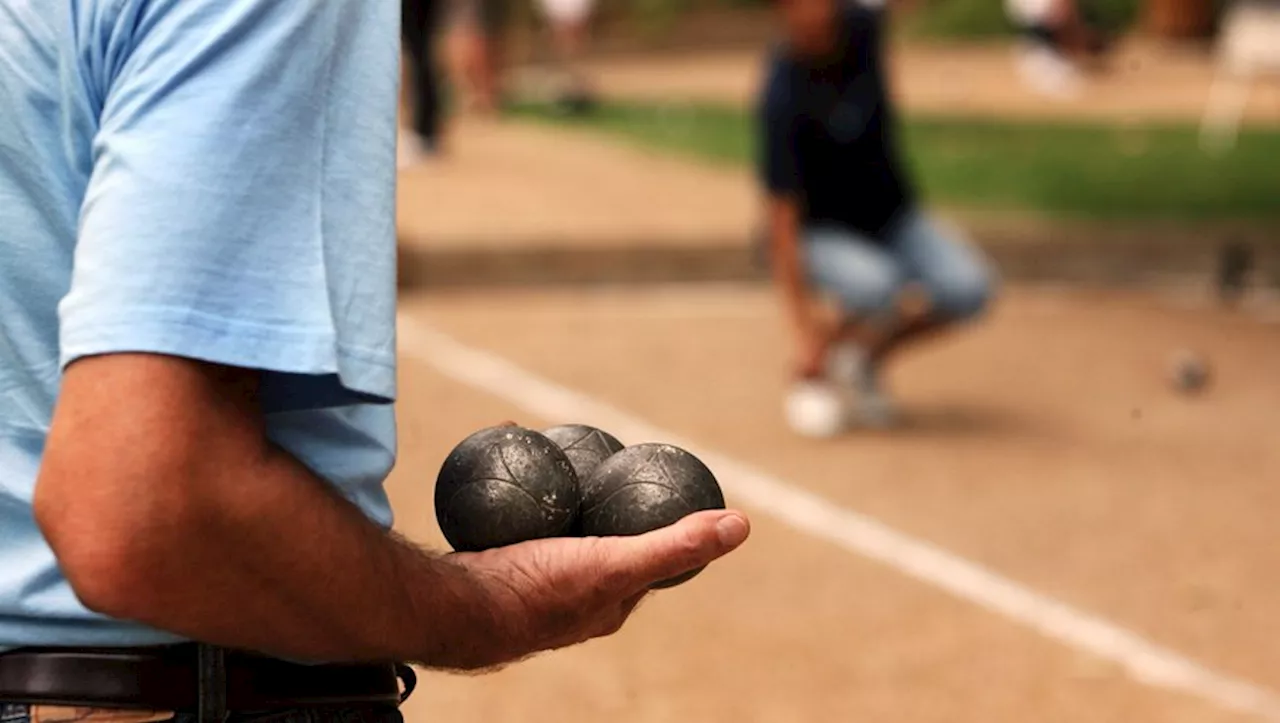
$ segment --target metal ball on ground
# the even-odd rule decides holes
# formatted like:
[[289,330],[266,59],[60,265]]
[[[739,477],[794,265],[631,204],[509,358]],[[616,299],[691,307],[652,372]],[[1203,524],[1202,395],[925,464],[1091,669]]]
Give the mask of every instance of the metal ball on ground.
[[1174,354],[1170,367],[1170,381],[1175,390],[1184,394],[1193,394],[1201,392],[1208,386],[1211,380],[1211,370],[1207,359],[1199,353],[1189,350],[1180,350]]
[[1254,264],[1253,248],[1246,242],[1239,240],[1233,240],[1222,248],[1219,255],[1216,284],[1219,297],[1222,303],[1230,305],[1238,303],[1245,293],[1248,283],[1248,278]]
[[[669,444],[642,444],[624,449],[605,460],[582,485],[581,531],[588,536],[624,536],[642,534],[670,525],[697,511],[726,508],[723,493],[711,470],[693,454]],[[683,583],[696,575],[700,569],[657,584],[654,588],[667,588]]]
[[455,447],[446,459],[438,475],[435,491],[436,518],[449,544],[457,551],[479,551],[531,540],[571,534],[575,526],[579,503],[578,480],[568,457],[554,442],[538,432],[513,425],[504,425],[483,430],[468,437]]

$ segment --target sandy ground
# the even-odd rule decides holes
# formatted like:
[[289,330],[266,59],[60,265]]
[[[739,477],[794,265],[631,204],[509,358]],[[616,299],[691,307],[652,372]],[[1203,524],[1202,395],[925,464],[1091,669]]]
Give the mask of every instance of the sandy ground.
[[746,239],[756,214],[757,196],[749,175],[733,169],[713,168],[636,149],[588,134],[515,122],[490,122],[467,118],[450,131],[448,156],[401,172],[399,187],[399,228],[402,242],[420,244],[438,250],[540,245],[603,248],[625,246],[639,239],[648,244],[682,247],[730,238]]
[[[1204,308],[1179,308],[1149,296],[1010,288],[987,324],[903,358],[891,377],[907,409],[908,425],[892,435],[862,433],[823,443],[793,439],[779,421],[785,342],[771,296],[760,289],[671,287],[629,291],[593,290],[409,297],[402,306],[405,329],[424,325],[772,474],[839,506],[863,513],[1194,659],[1218,672],[1280,689],[1280,590],[1271,581],[1280,563],[1280,529],[1274,524],[1280,463],[1274,432],[1280,425],[1280,334],[1252,317]],[[686,586],[654,597],[619,637],[544,656],[488,677],[427,676],[406,714],[415,721],[902,721],[1246,721],[1194,696],[1150,688],[1125,675],[1118,665],[1042,637],[1017,623],[779,523],[770,509],[751,509],[756,533],[747,548]],[[438,542],[431,504],[433,476],[449,447],[473,430],[511,417],[533,426],[576,420],[531,418],[508,400],[462,385],[415,357],[415,342],[407,342],[401,376],[402,460],[391,485],[402,529],[415,538]],[[1172,394],[1164,378],[1169,355],[1182,346],[1203,350],[1213,362],[1215,385],[1199,399]]]
[[[1121,122],[1189,120],[1199,122],[1215,71],[1212,54],[1205,52],[1163,49],[1140,42],[1120,46],[1101,72],[1087,75],[1078,95],[1055,99],[1032,91],[1017,72],[1010,45],[947,46],[910,45],[898,47],[888,55],[893,71],[891,81],[904,111],[1004,117],[1061,118],[1090,118]],[[613,97],[674,101],[751,102],[759,86],[763,63],[760,53],[732,52],[690,56],[599,61],[593,68],[603,92]],[[1245,122],[1272,126],[1280,122],[1280,78],[1272,77],[1256,84],[1244,112]]]
[[[1280,334],[1256,317],[1136,295],[1013,287],[983,326],[905,357],[890,377],[907,408],[907,425],[895,434],[854,434],[825,444],[794,439],[780,423],[786,340],[766,289],[665,288],[473,293],[405,298],[404,324],[423,325],[776,476],[843,509],[856,510],[1228,675],[1280,690],[1280,589],[1270,582],[1280,563],[1279,492]],[[779,522],[775,509],[751,508],[756,534],[746,549],[687,585],[654,597],[620,636],[529,661],[487,678],[429,675],[406,710],[409,720],[578,722],[755,721],[1245,721],[1204,698],[1145,686],[1108,660],[1047,639],[1026,626]],[[454,138],[456,156],[405,172],[401,178],[401,231],[417,243],[495,246],[518,240],[623,246],[642,235],[680,245],[745,233],[753,219],[754,195],[743,175],[657,158],[609,143],[516,124],[466,124]],[[391,485],[401,528],[415,538],[439,544],[430,498],[435,472],[451,445],[476,429],[511,417],[535,427],[576,420],[530,417],[507,396],[478,392],[406,351],[401,374],[401,460]],[[1005,51],[980,50],[904,55],[897,82],[909,107],[1034,115],[1047,111],[1043,101],[1018,90]],[[1127,119],[1197,117],[1210,70],[1201,58],[1128,61],[1078,114]],[[742,55],[598,65],[602,85],[619,95],[745,101],[757,60]],[[1170,356],[1184,346],[1205,351],[1213,365],[1215,385],[1201,398],[1179,397],[1165,382]],[[1258,123],[1280,118],[1264,93],[1249,110]]]

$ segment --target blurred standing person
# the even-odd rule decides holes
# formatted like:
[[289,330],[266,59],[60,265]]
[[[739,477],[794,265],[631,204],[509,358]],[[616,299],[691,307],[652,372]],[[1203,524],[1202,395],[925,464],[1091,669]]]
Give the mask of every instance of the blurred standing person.
[[436,39],[439,33],[442,0],[401,0],[401,25],[404,61],[407,65],[408,109],[411,121],[408,131],[400,137],[399,166],[411,165],[426,156],[440,151],[444,111],[438,53]]
[[510,0],[449,0],[451,13],[448,46],[455,87],[465,108],[486,115],[496,113],[501,104],[504,38],[510,7]]
[[[898,151],[895,107],[885,85],[883,12],[838,0],[774,0],[785,32],[784,42],[773,54],[760,103],[762,137],[761,174],[766,193],[773,268],[796,339],[795,384],[787,402],[788,419],[800,433],[833,435],[848,421],[880,426],[892,423],[895,412],[883,385],[883,368],[890,357],[912,341],[977,316],[987,305],[993,282],[986,260],[959,234],[936,223],[921,207]],[[810,426],[803,419],[814,398],[839,401],[831,424]],[[814,302],[824,296],[836,301],[836,318],[824,319]]]
[[539,0],[542,11],[550,26],[554,50],[563,78],[564,87],[560,91],[557,103],[567,112],[578,113],[590,110],[594,101],[594,92],[581,64],[582,56],[589,37],[591,15],[595,4],[594,0]]
[[1093,26],[1084,7],[1076,0],[1005,0],[1006,13],[1021,35],[1015,51],[1018,70],[1031,88],[1048,96],[1069,97],[1078,93],[1081,81],[1080,71],[1083,62],[1097,57],[1107,50],[1109,42],[1104,33]]

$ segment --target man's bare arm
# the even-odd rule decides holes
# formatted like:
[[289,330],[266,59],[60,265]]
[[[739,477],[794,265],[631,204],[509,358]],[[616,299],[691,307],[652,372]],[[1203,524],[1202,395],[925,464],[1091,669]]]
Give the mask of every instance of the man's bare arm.
[[81,359],[67,368],[36,491],[36,517],[78,596],[92,609],[207,642],[308,661],[407,660],[447,668],[480,668],[607,633],[619,626],[649,583],[722,555],[742,539],[721,540],[716,526],[726,518],[745,532],[745,520],[733,513],[695,518],[653,535],[618,542],[570,540],[531,543],[480,555],[431,556],[379,529],[289,454],[268,442],[257,400],[257,373],[163,356],[122,354]]
[[768,203],[768,212],[774,276],[798,347],[797,372],[803,376],[815,375],[820,371],[826,348],[833,334],[832,321],[817,313],[818,306],[812,296],[805,266],[804,250],[801,241],[798,203],[792,198],[785,196],[770,196]]

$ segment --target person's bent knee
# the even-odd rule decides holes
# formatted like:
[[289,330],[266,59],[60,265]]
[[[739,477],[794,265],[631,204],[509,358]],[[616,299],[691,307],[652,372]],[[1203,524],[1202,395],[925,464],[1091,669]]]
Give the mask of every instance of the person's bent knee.
[[810,278],[823,295],[838,304],[842,313],[849,317],[860,318],[879,316],[893,311],[904,280],[902,272],[895,260],[878,245],[846,230],[821,228],[807,229],[805,250]]
[[901,285],[896,277],[887,277],[873,281],[866,279],[857,284],[851,284],[839,289],[833,289],[840,305],[841,312],[850,319],[871,319],[887,317],[896,311]]
[[995,283],[989,274],[984,272],[951,277],[935,284],[929,291],[931,307],[934,315],[941,320],[952,323],[976,319],[981,316],[990,305],[995,295]]

